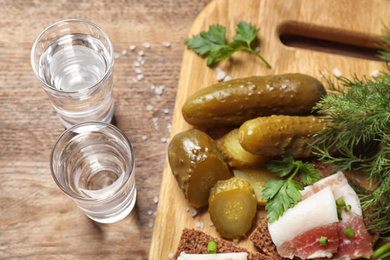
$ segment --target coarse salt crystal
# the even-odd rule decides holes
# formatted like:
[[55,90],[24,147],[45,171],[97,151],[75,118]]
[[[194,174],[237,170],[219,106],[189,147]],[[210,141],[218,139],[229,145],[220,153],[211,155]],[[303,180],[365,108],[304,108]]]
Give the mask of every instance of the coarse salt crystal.
[[152,215],[153,213],[153,211],[152,210],[148,210],[147,214],[148,212],[148,215]]
[[225,82],[231,80],[231,77],[230,76],[226,76],[224,79]]
[[222,80],[226,77],[226,73],[223,71],[219,71],[217,74],[217,80],[220,81]]
[[129,47],[130,51],[134,51],[136,48],[136,46],[134,45],[132,45]]
[[197,211],[196,209],[192,209],[191,211],[191,215],[192,217],[196,216],[198,212]]
[[127,50],[122,50],[121,54],[122,52],[122,55],[126,55],[127,54]]
[[167,138],[163,137],[160,139],[162,143],[166,143],[167,142]]
[[144,61],[143,60],[143,59],[140,55],[137,60],[138,60],[138,62]]
[[162,95],[163,91],[165,88],[165,86],[164,85],[160,85],[160,86],[155,87],[155,93],[158,95]]
[[153,199],[154,203],[158,203],[158,197],[156,195]]
[[153,224],[154,226],[153,222],[149,222],[148,226],[150,227],[148,228],[153,228]]
[[141,137],[143,141],[147,140],[147,136],[145,135],[144,135]]
[[185,210],[187,212],[189,212],[190,208],[188,207],[186,207]]
[[260,47],[256,47],[255,50],[256,52],[260,52]]
[[172,118],[168,115],[164,117],[166,121],[167,120],[170,120]]
[[170,252],[172,253],[169,253],[168,257],[169,259],[173,259],[174,255],[174,253]]
[[338,69],[333,69],[332,71],[334,75],[338,78],[339,78],[343,75],[342,74]]
[[376,70],[372,72],[371,75],[371,76],[376,78],[377,77],[379,76],[379,72],[380,71]]
[[149,111],[153,110],[154,106],[153,108],[153,105],[148,104],[146,107],[147,110]]
[[209,226],[211,227],[215,225],[211,222],[209,222]]
[[162,111],[163,113],[168,114],[169,113],[169,109],[167,108],[163,108]]
[[138,54],[139,56],[143,56],[144,55],[144,51],[139,51]]
[[133,78],[133,82],[135,83],[139,81],[135,78]]
[[238,243],[239,241],[239,239],[233,239],[233,243]]
[[136,67],[139,67],[140,65],[140,63],[139,62],[135,62],[132,64]]
[[223,70],[219,67],[216,68],[217,73],[222,71]]
[[169,47],[171,46],[170,42],[163,42],[162,44],[164,45],[162,46]]
[[135,71],[137,74],[142,74],[142,70],[138,68],[136,68]]
[[117,59],[120,57],[120,54],[116,52],[114,52],[114,58]]
[[138,81],[142,80],[143,79],[143,75],[141,74],[139,74],[136,76]]
[[321,72],[320,75],[321,78],[324,78],[325,76],[324,72]]
[[203,229],[204,229],[204,223],[202,222],[197,222],[196,225],[198,228]]
[[145,61],[146,60],[141,60],[140,63],[142,65],[144,65]]
[[149,49],[151,46],[149,42],[146,42],[142,45],[146,48]]

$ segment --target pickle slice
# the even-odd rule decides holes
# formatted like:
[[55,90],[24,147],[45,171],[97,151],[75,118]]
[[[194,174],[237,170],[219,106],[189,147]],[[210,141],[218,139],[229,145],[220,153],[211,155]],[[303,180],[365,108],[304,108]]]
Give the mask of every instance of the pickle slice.
[[225,135],[216,141],[217,146],[219,150],[223,156],[225,161],[233,168],[249,168],[258,166],[262,166],[265,163],[270,160],[270,157],[263,155],[258,155],[250,153],[243,149],[239,141],[239,129],[237,128],[229,132]]
[[230,178],[232,179],[218,181],[211,190],[209,200],[209,212],[211,220],[221,236],[227,238],[237,238],[245,234],[251,228],[253,219],[255,217],[257,209],[257,200],[253,189],[248,181],[237,177]]
[[281,179],[279,176],[275,175],[275,174],[264,167],[257,167],[259,168],[241,169],[237,169],[233,170],[234,176],[244,179],[248,180],[255,192],[258,204],[262,206],[264,206],[265,205],[267,201],[262,199],[262,195],[264,187],[262,186],[270,179]]
[[232,176],[225,162],[221,161],[220,158],[214,157],[208,157],[198,164],[194,169],[189,179],[189,183],[187,191],[188,202],[195,207],[199,207],[204,206],[207,202],[210,194],[210,190],[218,180],[225,180],[231,178]]

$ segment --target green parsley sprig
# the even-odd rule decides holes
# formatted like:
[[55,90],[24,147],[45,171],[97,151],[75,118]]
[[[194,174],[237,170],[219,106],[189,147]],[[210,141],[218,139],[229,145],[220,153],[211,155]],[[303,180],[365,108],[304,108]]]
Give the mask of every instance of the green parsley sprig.
[[[286,177],[290,175],[288,178],[280,180],[274,179],[270,179],[264,186],[262,199],[267,201],[265,208],[267,211],[267,217],[270,223],[278,219],[287,210],[295,206],[302,197],[300,191],[304,189],[302,183],[306,185],[310,185],[321,178],[320,173],[314,169],[314,165],[306,162],[295,160],[291,154],[288,154],[282,157],[282,160],[272,160],[264,164],[266,168],[281,177]],[[301,183],[292,179],[299,173]]]
[[242,50],[244,50],[254,54],[264,62],[269,69],[271,66],[259,53],[252,49],[251,44],[256,37],[259,30],[255,26],[245,22],[241,21],[237,24],[236,34],[233,38],[233,42],[227,44],[226,39],[226,28],[218,24],[209,26],[209,31],[204,31],[200,32],[200,35],[194,35],[192,39],[190,37],[185,43],[188,47],[192,49],[198,54],[202,56],[209,55],[206,65],[210,66],[220,61],[224,60],[236,52]]

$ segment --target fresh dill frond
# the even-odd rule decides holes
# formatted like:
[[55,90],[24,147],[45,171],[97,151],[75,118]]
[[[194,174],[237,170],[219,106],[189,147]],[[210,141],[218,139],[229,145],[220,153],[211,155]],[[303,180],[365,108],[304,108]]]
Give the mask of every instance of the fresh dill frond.
[[[318,139],[311,145],[321,160],[335,165],[341,170],[358,169],[366,174],[371,188],[367,190],[362,189],[359,193],[361,201],[362,210],[370,210],[374,212],[366,216],[372,220],[371,228],[379,229],[384,234],[390,232],[390,64],[390,32],[386,26],[386,33],[383,40],[382,50],[379,55],[386,62],[384,68],[377,77],[365,77],[359,78],[355,76],[350,79],[343,77],[337,78],[335,82],[328,80],[328,88],[333,91],[325,96],[316,105],[314,109],[319,111],[330,123],[329,127],[317,134]],[[330,152],[336,146],[339,152],[337,156]],[[376,146],[375,153],[371,150]]]

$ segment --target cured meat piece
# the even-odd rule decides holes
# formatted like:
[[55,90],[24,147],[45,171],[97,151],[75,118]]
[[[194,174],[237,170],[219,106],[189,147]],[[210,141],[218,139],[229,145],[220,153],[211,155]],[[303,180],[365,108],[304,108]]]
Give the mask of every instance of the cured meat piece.
[[[330,257],[338,251],[338,246],[339,242],[338,235],[338,220],[334,197],[331,188],[327,187],[308,197],[304,200],[300,202],[294,207],[289,209],[276,221],[269,224],[268,228],[272,239],[277,248],[278,253],[283,257],[290,258],[299,257],[303,259],[310,258]],[[328,242],[326,246],[320,244],[319,240],[322,236],[328,238]]]
[[[332,259],[355,259],[364,257],[369,258],[373,253],[373,247],[370,236],[363,221],[362,212],[360,205],[360,201],[356,193],[348,183],[347,179],[342,172],[338,172],[317,182],[310,186],[308,186],[301,192],[303,199],[307,198],[323,189],[330,187],[336,200],[339,199],[343,199],[346,205],[350,205],[351,207],[350,211],[341,210],[341,219],[338,224],[338,234],[340,243],[339,244],[338,253],[333,256]],[[349,238],[345,235],[345,231],[349,226],[355,233],[354,237]]]

